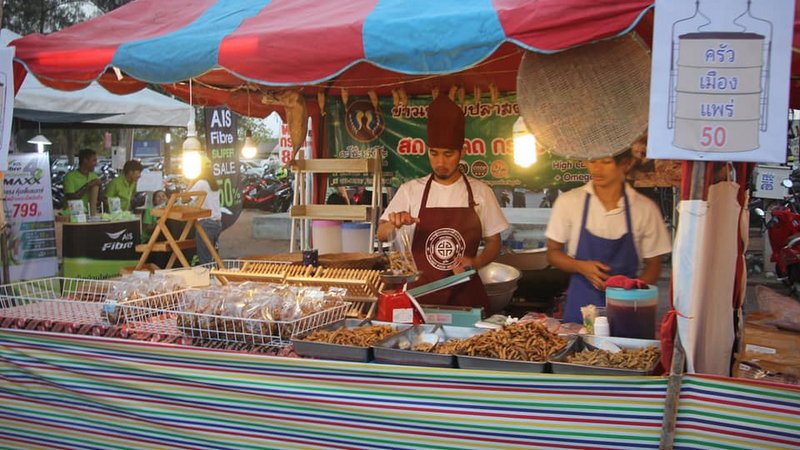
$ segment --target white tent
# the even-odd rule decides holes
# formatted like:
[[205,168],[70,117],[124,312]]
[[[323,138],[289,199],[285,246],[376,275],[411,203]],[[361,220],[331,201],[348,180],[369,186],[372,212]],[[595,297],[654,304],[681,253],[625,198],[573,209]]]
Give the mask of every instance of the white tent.
[[[182,102],[148,89],[127,95],[117,95],[109,92],[95,82],[85,89],[70,92],[56,90],[42,85],[34,76],[28,75],[15,98],[14,104],[15,116],[25,120],[42,122],[102,124],[124,126],[149,126],[186,127],[190,116],[190,106]],[[1,29],[0,37],[4,46],[20,36],[6,29]]]

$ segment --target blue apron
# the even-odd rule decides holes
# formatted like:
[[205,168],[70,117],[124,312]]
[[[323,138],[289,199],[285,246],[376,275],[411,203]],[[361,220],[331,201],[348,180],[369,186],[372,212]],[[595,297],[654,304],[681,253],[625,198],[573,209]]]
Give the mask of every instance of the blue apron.
[[[598,261],[610,267],[609,275],[623,275],[634,279],[638,271],[639,261],[633,237],[628,197],[623,187],[624,204],[627,232],[618,239],[607,239],[595,236],[588,231],[586,227],[591,195],[587,192],[584,206],[581,227],[575,259],[580,260],[593,260]],[[566,305],[564,315],[564,322],[583,323],[580,307],[592,304],[599,306],[605,306],[605,292],[597,289],[581,274],[572,274],[567,292]]]

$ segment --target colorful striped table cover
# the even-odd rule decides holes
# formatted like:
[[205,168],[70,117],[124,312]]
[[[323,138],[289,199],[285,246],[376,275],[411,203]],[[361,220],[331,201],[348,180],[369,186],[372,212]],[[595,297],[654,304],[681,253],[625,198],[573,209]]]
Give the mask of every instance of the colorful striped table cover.
[[[0,330],[0,446],[15,448],[207,448],[384,448],[388,449],[475,448],[658,448],[667,381],[659,377],[608,377],[510,373],[352,363],[275,357],[157,343],[17,330]],[[683,394],[690,396],[681,406],[675,447],[789,448],[788,442],[800,442],[800,391],[736,380],[687,377]],[[731,427],[731,422],[747,417],[747,427]]]

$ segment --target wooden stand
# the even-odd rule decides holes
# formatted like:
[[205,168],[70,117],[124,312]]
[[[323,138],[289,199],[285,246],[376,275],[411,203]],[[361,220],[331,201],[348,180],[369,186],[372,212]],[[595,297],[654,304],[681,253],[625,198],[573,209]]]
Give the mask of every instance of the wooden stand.
[[[176,205],[176,201],[179,199],[188,201],[195,197],[195,204],[203,204],[206,197],[206,192],[186,192],[182,193],[172,194],[165,208],[155,208],[151,210],[151,214],[159,219],[153,232],[147,244],[136,245],[136,251],[142,254],[136,267],[136,271],[143,268],[151,252],[173,252],[165,268],[172,268],[177,257],[183,267],[190,267],[190,263],[183,254],[182,249],[196,248],[196,241],[188,238],[190,230],[194,228],[197,236],[201,238],[210,252],[218,267],[223,267],[223,263],[198,220],[211,216],[211,210],[192,206]],[[174,238],[167,225],[167,219],[185,222],[184,227],[178,239]],[[157,242],[162,233],[167,241]]]

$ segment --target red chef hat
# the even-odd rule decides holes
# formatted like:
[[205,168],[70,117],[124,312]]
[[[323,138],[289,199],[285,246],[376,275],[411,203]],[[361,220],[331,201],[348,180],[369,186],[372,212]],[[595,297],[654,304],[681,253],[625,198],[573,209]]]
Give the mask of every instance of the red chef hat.
[[427,127],[427,143],[429,147],[461,150],[464,144],[465,132],[465,118],[463,110],[446,95],[438,95],[436,99],[428,106],[427,114],[428,118]]

